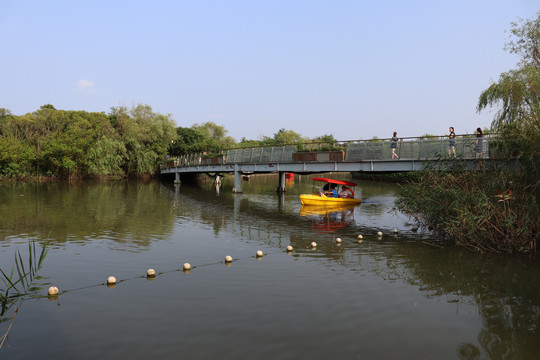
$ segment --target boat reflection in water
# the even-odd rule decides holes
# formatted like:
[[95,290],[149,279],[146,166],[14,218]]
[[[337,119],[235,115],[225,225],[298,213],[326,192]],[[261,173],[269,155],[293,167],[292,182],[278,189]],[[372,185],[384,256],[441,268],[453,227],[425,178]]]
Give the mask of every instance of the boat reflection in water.
[[354,224],[354,211],[355,205],[347,204],[348,205],[335,206],[331,207],[327,206],[302,206],[299,213],[302,216],[308,217],[312,219],[312,230],[317,233],[331,233]]

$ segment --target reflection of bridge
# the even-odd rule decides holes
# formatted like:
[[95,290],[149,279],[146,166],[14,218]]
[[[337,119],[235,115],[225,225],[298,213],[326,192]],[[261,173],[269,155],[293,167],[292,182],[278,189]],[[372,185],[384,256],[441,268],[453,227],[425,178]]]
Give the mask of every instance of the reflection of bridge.
[[[444,167],[447,162],[444,158],[448,156],[449,142],[448,138],[399,138],[395,152],[399,158],[393,159],[391,139],[380,139],[339,142],[332,147],[340,150],[322,151],[313,145],[303,144],[304,151],[298,151],[299,145],[291,145],[279,147],[263,147],[227,150],[223,155],[210,158],[203,157],[203,154],[193,154],[181,156],[163,165],[160,174],[176,174],[175,182],[180,182],[180,174],[200,173],[215,174],[234,173],[235,181],[233,192],[241,192],[241,175],[260,173],[279,173],[279,192],[285,191],[285,173],[307,174],[333,172],[403,172],[419,170],[428,163],[435,167]],[[480,140],[472,136],[457,136],[455,150],[458,158],[465,161],[465,165],[471,165],[474,160],[490,158],[489,143],[495,139],[491,137],[485,137]]]

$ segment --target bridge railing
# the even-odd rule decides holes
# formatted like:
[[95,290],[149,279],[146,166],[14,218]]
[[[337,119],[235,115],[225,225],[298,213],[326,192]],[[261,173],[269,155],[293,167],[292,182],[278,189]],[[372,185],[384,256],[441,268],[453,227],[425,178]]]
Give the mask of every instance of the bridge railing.
[[[206,158],[205,153],[189,154],[170,159],[161,166],[170,167],[233,163],[283,163],[312,161],[316,162],[339,161],[352,162],[361,161],[392,160],[392,139],[372,139],[368,140],[338,141],[332,145],[332,151],[322,151],[323,147],[313,143],[268,147],[233,149],[223,151],[221,155],[213,158]],[[395,153],[399,156],[399,160],[416,160],[437,159],[449,155],[449,137],[405,137],[399,139]],[[455,150],[457,157],[468,159],[493,157],[490,153],[490,144],[498,136],[494,135],[487,135],[482,138],[478,138],[473,135],[457,135],[456,139]],[[311,154],[323,155],[310,157],[302,156],[293,156],[293,154]],[[310,150],[310,152],[298,152],[299,147]],[[340,156],[328,156],[329,153]]]
[[[436,138],[400,138],[395,153],[403,160],[416,160],[435,159],[449,155],[449,139],[444,137]],[[356,142],[347,142],[345,161],[392,160],[392,143],[391,139],[377,139],[375,140],[364,140]],[[456,136],[455,151],[457,157],[468,159],[481,158],[485,158],[489,157],[489,144],[496,137],[492,136],[486,136],[479,138],[469,135]]]
[[226,161],[229,163],[263,163],[286,162],[292,162],[292,155],[297,149],[297,145],[287,145],[289,146],[256,148],[236,149],[226,151]]

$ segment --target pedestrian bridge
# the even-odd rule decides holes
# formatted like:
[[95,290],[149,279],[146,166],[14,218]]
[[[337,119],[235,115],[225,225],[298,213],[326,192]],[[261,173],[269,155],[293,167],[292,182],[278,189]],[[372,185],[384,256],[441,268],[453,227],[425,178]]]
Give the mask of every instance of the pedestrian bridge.
[[[218,178],[226,173],[234,173],[235,181],[233,192],[241,192],[241,180],[243,175],[270,173],[279,173],[280,183],[277,191],[285,191],[285,173],[308,174],[332,172],[404,172],[420,170],[427,164],[434,167],[443,168],[454,157],[453,151],[450,158],[449,151],[450,147],[448,138],[440,137],[428,138],[399,138],[393,155],[391,139],[381,139],[346,141],[338,142],[333,144],[323,143],[298,144],[275,147],[265,147],[234,149],[227,150],[218,155],[210,156],[203,153],[183,155],[169,160],[161,165],[160,174],[175,174],[175,182],[180,183],[181,174],[204,173]],[[473,163],[490,158],[490,145],[497,137],[487,136],[479,139],[470,135],[461,135],[456,138],[455,150],[456,157],[465,162],[467,166],[474,168]]]

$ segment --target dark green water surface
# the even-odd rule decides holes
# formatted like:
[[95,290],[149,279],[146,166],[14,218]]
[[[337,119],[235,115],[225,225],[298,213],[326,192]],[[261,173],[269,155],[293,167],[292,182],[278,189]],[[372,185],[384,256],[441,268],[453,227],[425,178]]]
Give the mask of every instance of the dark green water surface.
[[[25,256],[28,242],[34,240],[41,244],[48,238],[51,248],[40,273],[44,278],[32,294],[45,295],[50,284],[59,287],[61,294],[57,299],[29,298],[23,302],[0,353],[0,359],[300,359],[540,359],[540,265],[533,259],[476,254],[449,246],[426,232],[412,232],[405,216],[389,212],[394,204],[394,184],[361,183],[356,195],[363,199],[361,206],[334,211],[307,211],[302,209],[297,194],[311,192],[312,182],[305,176],[288,184],[288,192],[282,199],[276,195],[277,176],[263,176],[243,183],[244,194],[233,195],[230,180],[226,180],[218,193],[209,183],[201,188],[186,184],[176,186],[167,181],[134,182],[21,184],[0,186],[0,268],[10,272],[17,249]],[[103,284],[111,274],[121,281],[112,289]],[[153,268],[159,273],[153,281],[145,278],[146,269]],[[8,331],[10,313],[0,325],[0,335]],[[189,273],[180,270],[187,261],[194,267]],[[236,259],[229,266],[223,262],[226,254]],[[255,251],[262,250],[266,256],[256,259]],[[295,248],[289,255],[285,250],[288,244]],[[361,244],[357,239],[359,233],[365,237]],[[380,239],[375,235],[380,230],[385,235]]]

